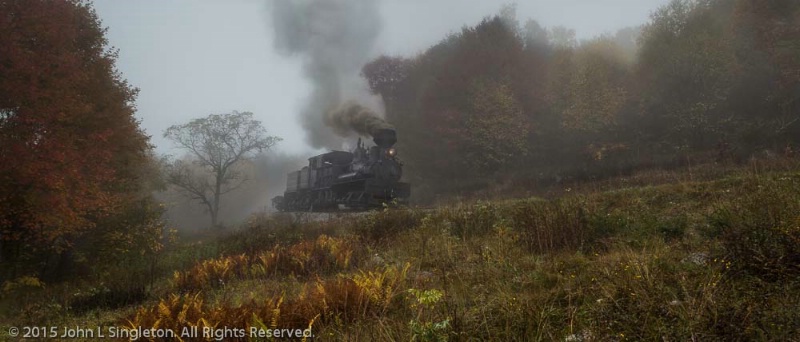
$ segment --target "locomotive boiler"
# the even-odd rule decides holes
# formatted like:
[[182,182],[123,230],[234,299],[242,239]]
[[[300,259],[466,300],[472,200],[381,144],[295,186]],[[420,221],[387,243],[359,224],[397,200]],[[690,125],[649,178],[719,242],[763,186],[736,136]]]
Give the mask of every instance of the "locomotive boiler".
[[410,184],[399,181],[402,175],[402,165],[397,156],[397,152],[393,147],[397,140],[395,130],[388,128],[375,130],[372,134],[374,145],[367,147],[359,137],[355,151],[333,151],[309,158],[309,165],[288,174],[285,195],[272,198],[273,206],[280,211],[331,211],[348,209],[353,210],[365,210],[382,207],[386,205],[406,204],[410,195]]

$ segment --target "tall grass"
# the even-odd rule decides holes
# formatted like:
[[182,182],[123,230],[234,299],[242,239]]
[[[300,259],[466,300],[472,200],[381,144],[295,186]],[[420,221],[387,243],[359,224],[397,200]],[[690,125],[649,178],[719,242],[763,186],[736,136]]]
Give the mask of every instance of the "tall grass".
[[[304,328],[311,326],[317,339],[357,341],[388,340],[442,341],[497,340],[539,341],[706,340],[793,340],[800,334],[800,175],[796,172],[767,172],[755,169],[711,181],[691,180],[646,187],[625,187],[612,191],[566,195],[552,200],[534,199],[457,203],[434,210],[387,210],[317,222],[299,214],[256,218],[236,233],[210,241],[202,241],[167,255],[173,274],[162,279],[158,291],[150,292],[144,303],[117,310],[115,324],[170,327],[207,326]],[[83,313],[65,308],[56,311],[80,321],[92,315],[92,308]],[[7,295],[18,295],[22,285],[9,287]],[[29,312],[44,312],[44,305]]]

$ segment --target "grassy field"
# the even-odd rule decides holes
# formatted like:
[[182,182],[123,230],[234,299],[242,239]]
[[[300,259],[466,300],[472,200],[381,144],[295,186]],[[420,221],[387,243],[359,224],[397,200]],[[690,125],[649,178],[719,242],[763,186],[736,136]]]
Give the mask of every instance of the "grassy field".
[[51,285],[30,278],[3,285],[1,338],[8,338],[7,326],[156,327],[181,331],[184,327],[249,328],[310,328],[316,340],[374,341],[380,340],[419,341],[519,340],[524,341],[615,341],[800,340],[800,173],[794,165],[766,170],[756,164],[723,171],[713,166],[678,172],[655,172],[590,184],[578,185],[548,197],[456,203],[433,210],[386,210],[365,215],[314,221],[302,215],[255,216],[235,233],[178,242],[148,264],[146,276],[131,276],[142,264],[119,270],[119,282],[80,281]]

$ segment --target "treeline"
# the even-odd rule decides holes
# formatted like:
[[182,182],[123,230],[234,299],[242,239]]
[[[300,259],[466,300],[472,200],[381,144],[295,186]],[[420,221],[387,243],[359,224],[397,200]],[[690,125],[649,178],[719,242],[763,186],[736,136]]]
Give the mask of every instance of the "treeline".
[[800,139],[800,2],[789,0],[676,0],[656,10],[647,24],[577,43],[574,31],[561,27],[545,29],[532,20],[520,25],[511,6],[498,14],[448,37],[415,58],[381,57],[366,65],[362,71],[373,92],[383,96],[389,121],[397,126],[400,136],[398,147],[410,181],[418,186],[417,193],[454,193],[486,188],[496,178],[550,180],[568,177],[603,176],[640,167],[674,165],[689,157],[737,159],[765,149],[790,155]]

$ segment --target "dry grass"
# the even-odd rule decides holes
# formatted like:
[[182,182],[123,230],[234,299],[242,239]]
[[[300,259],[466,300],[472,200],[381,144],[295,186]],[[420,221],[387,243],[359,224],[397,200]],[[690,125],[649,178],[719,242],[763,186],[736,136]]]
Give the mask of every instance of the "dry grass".
[[[310,326],[318,339],[350,341],[397,340],[433,341],[504,340],[534,341],[711,340],[793,340],[800,334],[800,268],[800,234],[800,174],[793,172],[766,172],[749,168],[733,176],[707,181],[687,179],[674,183],[564,196],[555,200],[530,199],[456,204],[435,210],[387,210],[359,217],[343,217],[321,222],[260,218],[234,236],[219,238],[215,248],[225,251],[225,256],[193,261],[177,269],[174,277],[147,304],[123,310],[97,312],[105,323],[114,316],[118,324],[173,327],[206,326],[304,328]],[[100,321],[89,315],[75,316],[67,307],[61,311],[71,321]],[[192,256],[184,251],[175,251],[174,258]]]

